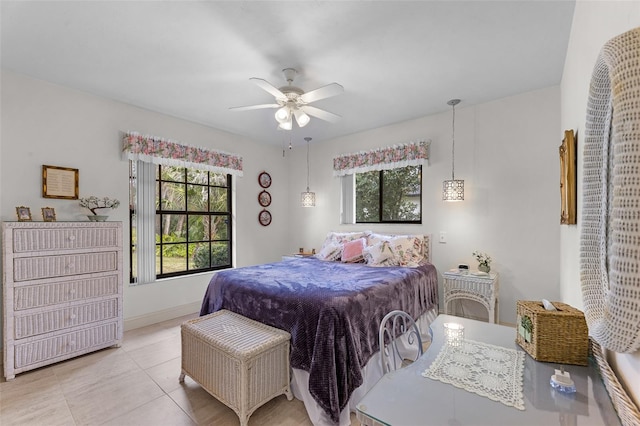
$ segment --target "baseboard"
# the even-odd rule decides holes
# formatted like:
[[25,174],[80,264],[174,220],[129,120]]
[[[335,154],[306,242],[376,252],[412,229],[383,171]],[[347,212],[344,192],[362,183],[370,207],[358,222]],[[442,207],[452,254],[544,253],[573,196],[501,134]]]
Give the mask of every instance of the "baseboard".
[[183,316],[193,314],[199,312],[201,307],[201,302],[194,302],[192,303],[178,306],[154,312],[147,314],[126,319],[123,320],[124,331],[132,330]]

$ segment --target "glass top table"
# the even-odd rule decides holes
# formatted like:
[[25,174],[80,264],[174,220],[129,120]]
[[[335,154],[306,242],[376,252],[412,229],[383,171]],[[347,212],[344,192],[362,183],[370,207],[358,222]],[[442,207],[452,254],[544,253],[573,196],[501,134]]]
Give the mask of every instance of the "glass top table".
[[[516,332],[514,328],[448,315],[439,315],[430,327],[433,335],[432,342],[423,356],[408,367],[388,373],[380,379],[356,406],[356,417],[365,425],[448,425],[455,426],[474,425],[576,425],[619,425],[620,422],[593,359],[587,367],[534,361],[515,341]],[[463,324],[465,339],[524,352],[523,392],[525,409],[522,411],[446,383],[424,377],[420,374],[428,368],[438,355],[444,344],[444,322]],[[576,387],[576,394],[561,394],[550,386],[550,377],[561,367],[568,371]]]

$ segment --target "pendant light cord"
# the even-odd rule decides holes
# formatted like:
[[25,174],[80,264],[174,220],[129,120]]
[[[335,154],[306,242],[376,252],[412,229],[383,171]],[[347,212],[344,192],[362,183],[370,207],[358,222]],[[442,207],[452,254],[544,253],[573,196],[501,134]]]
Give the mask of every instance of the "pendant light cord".
[[309,192],[309,142],[311,138],[305,138],[305,139],[307,142],[307,185],[306,192]]
[[455,162],[455,102],[452,106],[453,113],[452,126],[452,180],[455,180],[454,166]]

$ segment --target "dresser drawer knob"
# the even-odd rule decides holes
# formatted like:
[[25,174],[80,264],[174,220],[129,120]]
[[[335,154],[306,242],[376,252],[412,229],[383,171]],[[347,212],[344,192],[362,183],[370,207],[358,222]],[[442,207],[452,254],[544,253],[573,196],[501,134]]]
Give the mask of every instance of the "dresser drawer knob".
[[75,235],[72,235],[68,237],[69,241],[74,241],[76,239]]
[[70,317],[70,319],[74,319],[78,316],[75,314],[71,314]]
[[67,264],[66,268],[69,269],[73,269],[75,265],[74,264],[72,261],[71,263]]
[[68,346],[75,346],[76,344],[75,340],[71,340],[73,341],[69,341]]
[[76,289],[73,288],[69,290],[69,294],[70,294],[72,295],[76,293]]

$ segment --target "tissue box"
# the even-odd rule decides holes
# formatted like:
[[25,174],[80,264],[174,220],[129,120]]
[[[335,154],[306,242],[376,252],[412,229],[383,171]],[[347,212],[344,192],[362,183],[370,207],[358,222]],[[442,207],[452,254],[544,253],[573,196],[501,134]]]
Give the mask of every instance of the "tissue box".
[[561,302],[552,302],[558,311],[547,311],[541,302],[535,301],[517,301],[517,323],[516,342],[530,355],[538,361],[580,365],[588,365],[588,330],[584,314],[579,310]]

